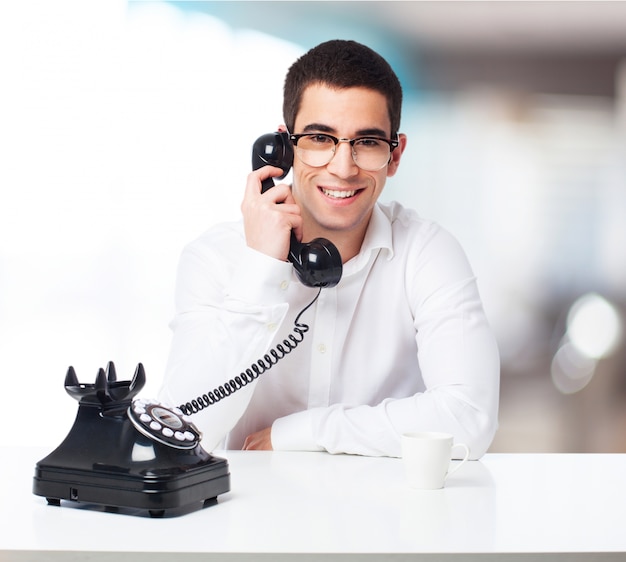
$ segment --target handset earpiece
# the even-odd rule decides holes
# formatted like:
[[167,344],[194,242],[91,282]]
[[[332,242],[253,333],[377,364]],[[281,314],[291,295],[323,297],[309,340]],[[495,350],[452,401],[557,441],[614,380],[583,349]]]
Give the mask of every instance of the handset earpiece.
[[[293,163],[294,154],[292,145],[289,139],[288,133],[282,132],[264,134],[254,142],[252,152],[252,169],[255,170],[267,165],[282,168],[283,174],[277,178],[282,180],[288,173]],[[262,193],[274,186],[274,182],[272,178],[268,178],[262,181]]]
[[[308,243],[300,243],[292,232],[288,259],[293,265],[299,279],[307,287],[332,287],[338,284],[342,275],[342,258],[336,246],[328,240],[323,238],[317,238]],[[282,169],[284,173],[278,179],[284,178],[292,167],[294,155],[288,133],[282,132],[264,134],[254,142],[252,152],[252,169],[256,170],[266,165],[274,166]],[[268,178],[262,182],[262,193],[274,186],[273,178]]]

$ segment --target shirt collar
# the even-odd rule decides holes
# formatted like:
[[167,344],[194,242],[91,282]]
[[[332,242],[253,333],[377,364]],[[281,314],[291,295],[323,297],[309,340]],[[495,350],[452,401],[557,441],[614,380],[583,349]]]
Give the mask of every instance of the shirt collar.
[[364,267],[371,259],[374,252],[381,251],[385,251],[387,260],[391,260],[394,254],[393,249],[392,224],[390,219],[378,202],[374,207],[366,233],[359,254],[345,264],[348,270],[346,273],[357,271]]

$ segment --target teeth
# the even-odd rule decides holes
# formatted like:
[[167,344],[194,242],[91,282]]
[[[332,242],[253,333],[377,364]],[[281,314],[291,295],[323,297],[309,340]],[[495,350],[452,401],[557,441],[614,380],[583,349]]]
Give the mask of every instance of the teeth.
[[327,196],[337,198],[346,198],[354,196],[356,194],[356,190],[347,191],[343,191],[323,189],[323,193]]

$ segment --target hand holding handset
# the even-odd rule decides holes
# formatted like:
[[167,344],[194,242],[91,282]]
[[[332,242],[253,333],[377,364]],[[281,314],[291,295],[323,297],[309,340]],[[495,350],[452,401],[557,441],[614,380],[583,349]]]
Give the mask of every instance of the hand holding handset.
[[[340,281],[342,273],[342,259],[335,245],[327,239],[317,238],[307,243],[300,243],[292,231],[288,259],[293,265],[298,277],[303,284],[310,287],[333,287]],[[252,169],[256,170],[266,165],[274,166],[282,169],[283,173],[278,179],[284,178],[292,167],[294,157],[293,148],[288,134],[283,132],[264,134],[255,141],[252,152]],[[262,181],[262,193],[274,186],[273,178],[268,178]]]
[[[227,461],[210,455],[201,447],[201,433],[187,417],[227,397],[250,383],[298,346],[309,327],[299,321],[300,317],[317,299],[318,294],[296,317],[292,333],[247,369],[218,387],[177,408],[172,408],[158,401],[135,398],[145,383],[144,367],[139,363],[132,381],[118,381],[113,363],[100,370],[94,384],[80,384],[72,367],[68,370],[65,382],[66,391],[79,402],[79,411],[69,434],[57,449],[37,463],[32,492],[46,498],[50,504],[60,505],[61,499],[102,505],[112,508],[148,509],[151,516],[162,516],[166,512],[176,512],[198,501],[210,506],[218,495],[231,490]],[[307,244],[300,243],[292,233],[289,258],[303,284],[318,288],[335,286],[341,278],[342,260],[336,247],[326,239],[317,239]],[[287,134],[277,133],[262,136],[253,146],[253,169],[268,165],[280,167],[287,174],[293,162],[293,150]],[[271,178],[263,182],[263,192],[275,185]]]

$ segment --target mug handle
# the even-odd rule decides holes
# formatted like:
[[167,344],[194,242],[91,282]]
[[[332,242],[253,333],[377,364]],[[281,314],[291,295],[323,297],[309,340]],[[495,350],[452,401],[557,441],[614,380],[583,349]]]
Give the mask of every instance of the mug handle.
[[462,443],[457,443],[452,446],[452,450],[456,447],[460,447],[464,449],[465,453],[463,459],[457,464],[448,470],[446,478],[458,470],[469,458],[470,452],[469,448],[466,444]]

